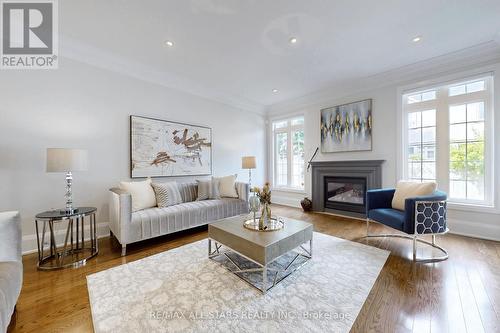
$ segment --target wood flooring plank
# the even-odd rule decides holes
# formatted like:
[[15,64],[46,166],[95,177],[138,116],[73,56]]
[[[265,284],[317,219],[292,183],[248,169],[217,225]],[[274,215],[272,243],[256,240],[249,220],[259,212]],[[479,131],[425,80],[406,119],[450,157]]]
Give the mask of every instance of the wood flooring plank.
[[430,311],[431,301],[430,294],[432,286],[430,270],[428,266],[424,264],[414,264],[415,269],[416,271],[413,277],[413,282],[415,285],[416,292],[414,297],[415,307],[415,311],[413,327],[413,332],[423,333],[430,332],[431,324],[431,315]]
[[467,332],[462,306],[459,290],[459,288],[453,267],[450,264],[450,269],[446,273],[445,299],[447,312],[448,325],[450,333],[458,333]]
[[480,333],[485,332],[481,319],[474,295],[471,288],[470,282],[468,278],[467,267],[460,263],[455,263],[454,266],[456,279],[462,307],[463,314],[468,332],[475,333]]
[[445,265],[442,262],[430,264],[431,274],[430,306],[431,322],[431,327],[430,331],[433,333],[444,333],[449,332],[449,327],[447,318],[446,305],[441,300],[445,297],[446,269]]
[[470,266],[467,270],[469,282],[470,282],[472,292],[474,295],[483,326],[486,332],[500,332],[499,318],[494,308],[490,298],[482,281],[478,271],[475,268],[475,266]]
[[394,299],[398,301],[393,311],[397,314],[396,323],[396,332],[413,332],[413,328],[415,313],[414,295],[416,294],[415,286],[413,282],[408,278],[408,274],[411,274],[412,267],[408,266],[407,262],[404,258],[397,256],[390,256],[388,264],[391,268],[391,272],[395,278],[395,282],[392,287],[395,291]]

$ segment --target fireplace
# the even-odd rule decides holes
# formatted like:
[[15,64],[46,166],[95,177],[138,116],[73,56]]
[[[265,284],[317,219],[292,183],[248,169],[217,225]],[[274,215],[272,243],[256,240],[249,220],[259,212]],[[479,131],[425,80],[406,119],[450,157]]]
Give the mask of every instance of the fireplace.
[[360,160],[358,161],[315,161],[311,163],[312,167],[312,199],[314,211],[321,211],[348,216],[360,218],[364,218],[366,213],[365,200],[367,190],[381,188],[382,184],[382,168],[383,160]]
[[324,194],[325,195],[324,202],[325,208],[354,212],[364,214],[365,212],[366,178],[362,177],[324,177],[324,187],[325,185]]

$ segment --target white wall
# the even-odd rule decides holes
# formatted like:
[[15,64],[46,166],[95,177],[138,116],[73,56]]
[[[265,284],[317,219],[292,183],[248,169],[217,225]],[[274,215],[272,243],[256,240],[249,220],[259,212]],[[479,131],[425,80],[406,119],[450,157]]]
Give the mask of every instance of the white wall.
[[[292,100],[282,105],[276,105],[271,108],[269,114],[269,124],[272,120],[293,115],[303,114],[305,119],[305,151],[306,161],[311,157],[314,151],[320,144],[320,109],[327,107],[372,98],[373,102],[373,151],[359,152],[318,154],[315,161],[328,160],[358,160],[381,159],[386,161],[383,166],[383,187],[393,187],[398,179],[398,163],[400,144],[398,109],[399,91],[402,86],[425,85],[444,77],[476,74],[491,71],[496,72],[495,99],[495,153],[496,161],[495,198],[496,207],[487,211],[471,211],[471,209],[449,209],[449,224],[452,232],[490,239],[500,240],[500,167],[500,102],[500,61],[492,64],[470,68],[465,68],[441,75],[430,75],[425,78],[413,79],[391,84],[386,84],[381,80],[379,87],[358,91],[355,83],[351,87],[351,92],[344,89],[332,90],[327,98],[316,98],[320,95],[302,98],[295,104]],[[293,206],[300,206],[300,200],[305,196],[311,196],[311,171],[305,175],[305,192],[299,193],[273,191],[273,202]],[[272,170],[268,163],[268,173]],[[269,162],[271,160],[268,151]]]
[[[22,225],[26,251],[34,248],[34,215],[39,212],[64,206],[65,181],[63,174],[49,174],[45,172],[45,148],[50,147],[71,147],[88,149],[90,162],[89,171],[74,173],[74,198],[76,205],[98,207],[98,223],[105,227],[108,217],[108,188],[115,186],[120,180],[129,179],[129,115],[139,115],[208,126],[213,128],[213,175],[239,174],[238,180],[248,181],[248,173],[241,169],[241,155],[256,155],[258,160],[258,167],[253,176],[254,183],[262,183],[265,172],[265,125],[263,116],[189,94],[70,60],[61,58],[60,69],[47,71],[1,71],[0,79],[0,210],[20,210],[22,217]],[[174,178],[180,182],[188,179]],[[163,182],[169,178],[160,178]]]

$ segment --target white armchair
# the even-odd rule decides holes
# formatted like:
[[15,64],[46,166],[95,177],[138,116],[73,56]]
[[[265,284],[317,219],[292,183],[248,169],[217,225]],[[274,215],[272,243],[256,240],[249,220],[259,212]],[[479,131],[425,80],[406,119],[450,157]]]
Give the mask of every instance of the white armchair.
[[0,215],[0,332],[5,332],[8,327],[18,299],[21,290],[23,278],[23,270],[21,250],[21,229],[19,212],[2,212]]

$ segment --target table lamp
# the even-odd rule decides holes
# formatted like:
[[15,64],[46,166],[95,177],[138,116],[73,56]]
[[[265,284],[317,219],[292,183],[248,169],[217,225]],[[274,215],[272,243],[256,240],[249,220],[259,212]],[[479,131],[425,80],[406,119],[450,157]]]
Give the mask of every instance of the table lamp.
[[242,157],[242,169],[248,169],[249,171],[249,183],[250,191],[252,191],[251,182],[251,169],[255,169],[256,167],[256,160],[255,156],[246,156]]
[[47,152],[46,154],[47,158],[46,171],[52,173],[66,173],[66,208],[61,211],[69,215],[74,213],[77,211],[73,208],[72,187],[72,172],[77,171],[86,171],[88,163],[88,154],[86,150],[79,149],[59,148],[47,148]]

